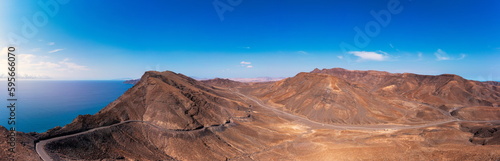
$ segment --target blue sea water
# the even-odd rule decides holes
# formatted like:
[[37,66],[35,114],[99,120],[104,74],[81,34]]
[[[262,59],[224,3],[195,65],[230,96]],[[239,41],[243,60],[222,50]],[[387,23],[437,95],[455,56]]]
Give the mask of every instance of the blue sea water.
[[[16,110],[16,131],[29,132],[44,132],[56,126],[63,126],[69,123],[79,115],[88,114],[94,114],[119,97],[127,90],[134,85],[128,84],[124,84],[123,81],[48,81],[22,80],[17,82],[16,97],[17,97]],[[6,99],[8,98],[7,85],[7,81],[0,81],[0,89],[4,91],[0,93],[0,98],[4,105],[0,110],[0,125],[9,128],[8,121],[10,111],[5,107],[9,105]]]

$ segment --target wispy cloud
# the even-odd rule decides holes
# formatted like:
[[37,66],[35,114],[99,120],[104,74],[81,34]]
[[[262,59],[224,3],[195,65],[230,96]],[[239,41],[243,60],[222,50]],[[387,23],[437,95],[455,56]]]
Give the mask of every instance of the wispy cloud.
[[[32,76],[37,75],[46,77],[50,77],[58,75],[60,76],[67,75],[70,73],[81,71],[86,71],[90,69],[86,66],[80,65],[74,62],[67,58],[59,61],[56,61],[51,58],[47,57],[42,57],[32,54],[18,54],[19,60],[19,73],[22,75],[28,75]],[[3,74],[7,71],[2,71]]]
[[246,49],[251,49],[251,47],[247,46],[242,48]]
[[440,49],[438,49],[434,54],[436,57],[438,61],[444,60],[448,60],[452,59],[447,55],[447,53]]
[[400,50],[397,48],[391,43],[389,43],[389,46],[393,49],[394,49],[399,52]]
[[337,55],[337,58],[342,60],[344,57],[339,55],[338,57]]
[[58,63],[64,66],[69,70],[90,70],[85,66],[79,65],[72,62],[69,62],[69,59],[67,58],[63,60]]
[[54,49],[56,50],[52,50],[47,53],[55,53],[63,50],[65,49]]
[[89,69],[85,66],[79,65],[70,61],[70,59],[66,58],[61,61],[57,62],[53,62],[45,60],[41,60],[41,58],[35,55],[31,54],[20,54],[19,57],[20,62],[19,63],[21,68],[27,70],[27,71],[34,70],[32,71],[43,70],[53,69],[56,70],[87,70]]
[[374,52],[364,51],[350,51],[352,52],[348,52],[348,53],[356,56],[359,57],[358,61],[366,61],[364,60],[371,61],[384,61],[388,59],[390,55],[385,52],[381,51]]
[[297,53],[304,55],[308,55],[308,52],[304,51],[297,51]]
[[461,57],[455,58],[448,56],[448,54],[444,51],[442,49],[438,49],[434,54],[436,56],[436,60],[440,61],[447,60],[460,60],[465,58],[466,56],[466,54],[462,53],[461,52],[460,56]]
[[250,62],[243,61],[239,63],[243,65],[248,65],[252,63]]
[[53,46],[51,45],[55,45],[55,42],[49,42],[48,45]]
[[253,68],[253,65],[251,65],[252,63],[251,62],[241,61],[240,64],[242,67],[251,68]]

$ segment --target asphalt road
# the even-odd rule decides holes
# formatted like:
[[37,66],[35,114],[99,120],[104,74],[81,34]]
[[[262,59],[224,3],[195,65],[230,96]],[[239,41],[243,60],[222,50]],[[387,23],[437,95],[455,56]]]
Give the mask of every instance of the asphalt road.
[[45,148],[46,145],[51,142],[60,140],[76,136],[90,133],[95,131],[104,129],[109,128],[127,123],[137,122],[144,123],[164,131],[175,133],[190,132],[201,131],[211,127],[216,127],[234,123],[232,121],[223,124],[217,125],[206,126],[198,129],[192,130],[182,130],[166,129],[150,123],[151,122],[136,120],[127,120],[129,121],[124,121],[116,124],[105,126],[100,127],[81,132],[69,135],[61,136],[48,139],[39,141],[36,145],[36,151],[41,158],[45,161],[54,161],[49,155]]
[[464,122],[487,123],[500,123],[500,120],[488,121],[474,121],[454,119],[447,120],[430,123],[414,125],[406,125],[390,124],[368,125],[341,125],[327,124],[318,122],[296,115],[277,109],[279,108],[272,107],[252,97],[243,94],[237,91],[233,91],[234,93],[246,98],[251,101],[268,110],[272,111],[280,117],[286,117],[289,119],[294,120],[294,122],[301,123],[308,126],[313,128],[324,129],[347,130],[383,130],[390,129],[394,130],[411,129],[429,127],[435,126],[448,123],[455,122]]

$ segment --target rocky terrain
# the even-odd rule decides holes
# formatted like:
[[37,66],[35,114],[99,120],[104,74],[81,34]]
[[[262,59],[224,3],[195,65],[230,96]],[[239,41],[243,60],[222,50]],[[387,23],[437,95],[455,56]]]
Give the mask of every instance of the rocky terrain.
[[500,86],[500,82],[494,81],[488,81],[484,82],[484,83],[497,86]]
[[447,74],[436,76],[420,75],[407,73],[398,74],[376,71],[351,71],[339,68],[321,70],[316,69],[309,73],[300,73],[294,77],[273,83],[252,92],[252,95],[258,96],[262,100],[296,114],[304,116],[312,120],[328,123],[359,124],[399,123],[406,124],[452,119],[451,113],[456,113],[459,108],[475,106],[487,106],[473,109],[468,112],[483,113],[472,117],[472,119],[484,116],[487,112],[480,112],[486,110],[493,116],[487,118],[498,120],[497,114],[500,97],[498,86],[484,84],[479,82],[467,80],[459,76]]
[[2,156],[0,160],[7,160],[5,161],[12,159],[20,160],[41,161],[40,157],[39,156],[34,149],[35,145],[34,139],[35,140],[36,138],[32,135],[37,135],[34,133],[28,133],[28,134],[20,132],[16,132],[15,155],[11,155],[14,154],[8,150],[11,148],[8,136],[12,134],[5,127],[1,126],[0,127],[0,148],[1,148],[0,152],[0,156]]
[[[401,74],[376,71],[357,71],[336,68],[300,73],[293,77],[274,82],[243,83],[225,79],[198,81],[175,72],[146,72],[136,84],[119,98],[94,115],[79,116],[71,123],[63,127],[57,127],[41,134],[29,134],[19,133],[19,152],[15,155],[22,160],[116,160],[496,160],[500,159],[500,87],[494,84],[467,80],[459,76],[449,74],[433,76],[405,73]],[[7,138],[0,138],[2,147]],[[2,151],[2,156],[9,153]]]
[[208,85],[214,86],[218,86],[229,87],[231,88],[238,87],[246,84],[244,83],[235,81],[228,79],[219,78],[215,78],[215,79],[204,80],[200,81]]

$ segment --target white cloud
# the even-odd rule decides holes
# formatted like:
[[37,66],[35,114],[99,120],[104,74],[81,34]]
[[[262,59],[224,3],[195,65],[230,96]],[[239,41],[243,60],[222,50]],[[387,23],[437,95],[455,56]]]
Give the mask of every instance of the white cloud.
[[249,68],[253,68],[253,66],[251,64],[253,63],[249,62],[244,61],[240,62],[240,65],[243,67]]
[[438,49],[434,54],[436,57],[438,61],[444,60],[448,60],[452,59],[447,55],[447,53],[440,49]]
[[338,55],[340,56],[337,56],[338,59],[343,59],[345,57]]
[[309,53],[305,51],[297,51],[297,53],[301,54],[306,55]]
[[[17,63],[16,63],[18,75],[21,78],[31,79],[40,78],[45,79],[49,78],[62,79],[76,79],[86,74],[92,74],[88,72],[91,70],[91,69],[72,60],[67,58],[66,59],[62,59],[58,57],[44,56],[34,55],[36,54],[19,53],[18,54],[16,50]],[[7,68],[0,68],[0,76],[4,76],[7,75]],[[7,62],[7,59],[4,57],[0,57],[0,62]],[[1,48],[1,50],[7,52],[7,48]]]
[[70,60],[67,58],[65,59],[64,60],[59,62],[59,64],[64,65],[67,69],[74,70],[90,70],[85,66],[79,65],[68,61]]
[[250,62],[243,61],[239,63],[242,65],[248,65],[252,63]]
[[358,57],[359,57],[358,61],[368,60],[377,61],[384,61],[388,59],[388,54],[382,51],[375,52],[361,51],[352,51],[347,53],[352,54]]
[[437,60],[439,61],[444,60],[460,60],[465,58],[466,56],[466,54],[462,53],[461,52],[460,57],[456,58],[448,56],[448,54],[444,51],[440,49],[439,49],[433,54],[435,55]]
[[55,42],[49,42],[48,45],[53,46],[51,45],[55,45]]
[[56,50],[52,50],[47,53],[55,53],[63,50],[65,49],[54,49]]
[[18,54],[18,70],[21,75],[31,75],[54,76],[58,75],[63,76],[69,74],[65,72],[84,71],[89,69],[85,66],[79,65],[71,61],[67,58],[63,60],[58,62],[52,61],[47,57],[41,57],[31,54]]
[[39,62],[39,63],[35,65],[45,68],[50,68],[48,69],[53,68],[58,68],[62,66],[60,65],[55,63],[49,62]]
[[[30,54],[20,54],[19,57],[19,66],[20,72],[33,71],[38,71],[54,69],[61,67],[59,64],[51,62],[45,61],[41,61],[36,55]],[[29,74],[28,73],[25,73],[25,74]],[[29,73],[30,74],[32,74],[33,73]]]

